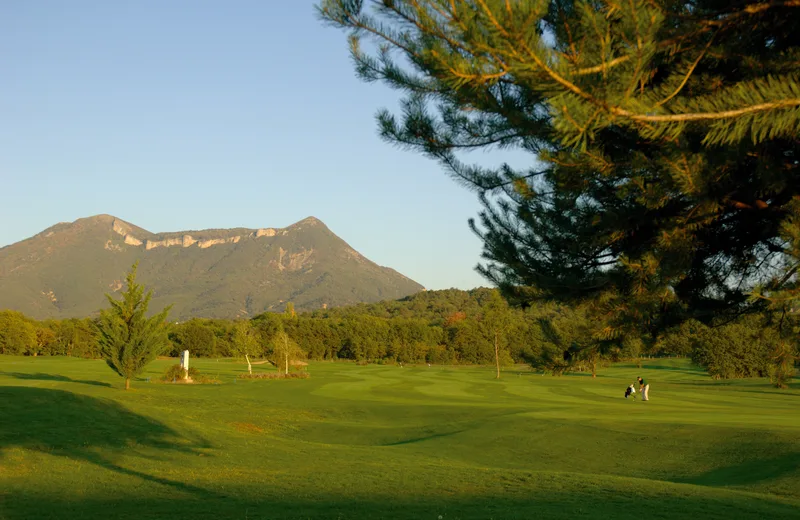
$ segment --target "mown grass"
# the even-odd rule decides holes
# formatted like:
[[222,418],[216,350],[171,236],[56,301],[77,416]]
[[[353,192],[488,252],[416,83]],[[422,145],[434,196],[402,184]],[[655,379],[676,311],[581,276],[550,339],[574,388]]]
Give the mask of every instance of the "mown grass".
[[[800,389],[774,390],[765,380],[713,381],[681,359],[646,362],[643,370],[627,364],[608,368],[596,380],[580,375],[554,378],[515,368],[495,382],[491,368],[359,366],[346,363],[318,363],[310,365],[311,379],[273,380],[236,380],[247,366],[229,361],[193,360],[193,365],[221,382],[213,385],[174,385],[155,382],[173,361],[159,360],[125,393],[121,381],[102,362],[63,358],[0,357],[0,519],[37,518],[250,518],[425,518],[449,520],[464,518],[800,518]],[[625,401],[623,390],[639,373],[651,382],[651,402]]]

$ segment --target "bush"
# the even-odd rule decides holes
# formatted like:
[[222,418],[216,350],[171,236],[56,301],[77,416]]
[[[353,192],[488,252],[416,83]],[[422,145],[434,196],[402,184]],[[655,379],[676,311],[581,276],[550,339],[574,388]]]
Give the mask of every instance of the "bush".
[[256,373],[241,374],[237,377],[241,379],[305,379],[311,376],[306,372],[291,372],[288,374],[281,372],[260,372]]
[[693,347],[692,360],[705,368],[711,376],[717,379],[757,377],[766,377],[770,371],[770,353],[772,349],[769,341],[764,334],[764,330],[759,328],[754,321],[744,320],[741,322],[713,329],[709,328],[701,331],[692,338]]
[[[160,380],[164,382],[185,383],[189,383],[183,379],[183,370],[180,364],[176,364],[171,366],[170,366],[162,376]],[[188,375],[191,380],[191,383],[205,384],[218,383],[218,379],[215,377],[202,374],[194,367],[190,367],[188,370]]]
[[[180,364],[176,364],[169,367],[162,376],[161,380],[165,382],[177,382],[183,380],[184,372]],[[188,372],[191,378],[198,373],[197,369],[191,367]]]

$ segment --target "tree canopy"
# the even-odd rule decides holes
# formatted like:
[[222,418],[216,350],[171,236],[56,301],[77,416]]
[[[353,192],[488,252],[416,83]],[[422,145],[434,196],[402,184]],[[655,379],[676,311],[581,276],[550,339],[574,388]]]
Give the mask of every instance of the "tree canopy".
[[[525,304],[537,299],[592,303],[598,316],[608,317],[605,337],[619,337],[630,323],[656,333],[692,318],[709,323],[772,305],[786,306],[800,291],[796,274],[800,250],[800,2],[796,0],[765,2],[690,1],[488,0],[381,0],[322,0],[318,10],[324,22],[351,31],[350,44],[358,75],[366,81],[384,83],[404,93],[401,114],[379,111],[380,133],[387,141],[432,157],[455,179],[477,191],[485,207],[473,228],[484,240],[484,262],[478,269],[513,300]],[[531,153],[530,167],[517,170],[504,163],[493,169],[467,163],[461,152],[493,148],[515,148]],[[363,36],[370,37],[376,46],[363,46]]]
[[[249,320],[197,319],[169,325],[172,356],[178,356],[190,331],[200,327],[209,331],[197,337],[213,338],[216,350],[198,345],[192,356],[202,357],[219,356],[249,359],[267,356],[285,373],[287,358],[282,348],[289,346],[289,361],[301,359],[318,360],[350,360],[360,363],[413,363],[502,365],[508,363],[526,363],[536,369],[556,375],[576,371],[596,372],[606,363],[625,360],[641,362],[641,356],[688,355],[714,377],[728,378],[770,375],[777,386],[786,386],[794,374],[799,352],[796,343],[783,336],[773,314],[750,315],[712,329],[692,319],[668,330],[655,341],[643,341],[642,334],[631,333],[622,338],[600,342],[594,335],[594,317],[583,307],[572,307],[557,303],[536,303],[525,309],[507,306],[496,289],[479,288],[469,291],[455,290],[425,291],[400,300],[325,309],[300,314],[266,313]],[[65,355],[96,358],[102,357],[97,319],[79,319],[37,321],[11,311],[0,311],[0,353],[24,355]],[[800,329],[792,319],[790,332],[796,337]],[[50,343],[38,345],[40,338],[51,338]]]

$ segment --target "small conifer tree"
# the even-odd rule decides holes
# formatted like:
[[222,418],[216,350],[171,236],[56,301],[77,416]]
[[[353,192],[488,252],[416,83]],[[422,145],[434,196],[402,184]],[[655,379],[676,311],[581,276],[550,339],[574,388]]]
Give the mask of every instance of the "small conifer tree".
[[125,389],[129,390],[131,378],[141,373],[144,368],[168,347],[166,318],[171,306],[166,308],[158,314],[148,318],[146,315],[152,295],[152,291],[145,293],[144,286],[136,283],[137,261],[126,277],[127,289],[121,293],[122,300],[117,300],[106,294],[110,307],[102,310],[96,325],[98,336],[99,349],[102,357],[113,370],[125,379]]

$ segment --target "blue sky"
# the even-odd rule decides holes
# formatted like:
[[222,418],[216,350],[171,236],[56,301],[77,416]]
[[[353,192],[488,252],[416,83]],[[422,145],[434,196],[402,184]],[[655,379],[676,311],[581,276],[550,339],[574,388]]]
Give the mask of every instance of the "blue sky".
[[0,241],[0,247],[28,237],[56,223],[101,213],[110,213],[153,232],[235,227],[283,227],[313,214],[369,259],[396,269],[431,289],[487,285],[475,271],[482,245],[466,222],[480,211],[476,196],[449,179],[436,163],[411,152],[399,150],[379,139],[374,116],[379,107],[396,107],[397,94],[383,85],[362,83],[354,76],[344,33],[322,25],[316,18],[313,1],[213,0],[141,0],[133,2],[71,0],[7,0],[0,3]]

